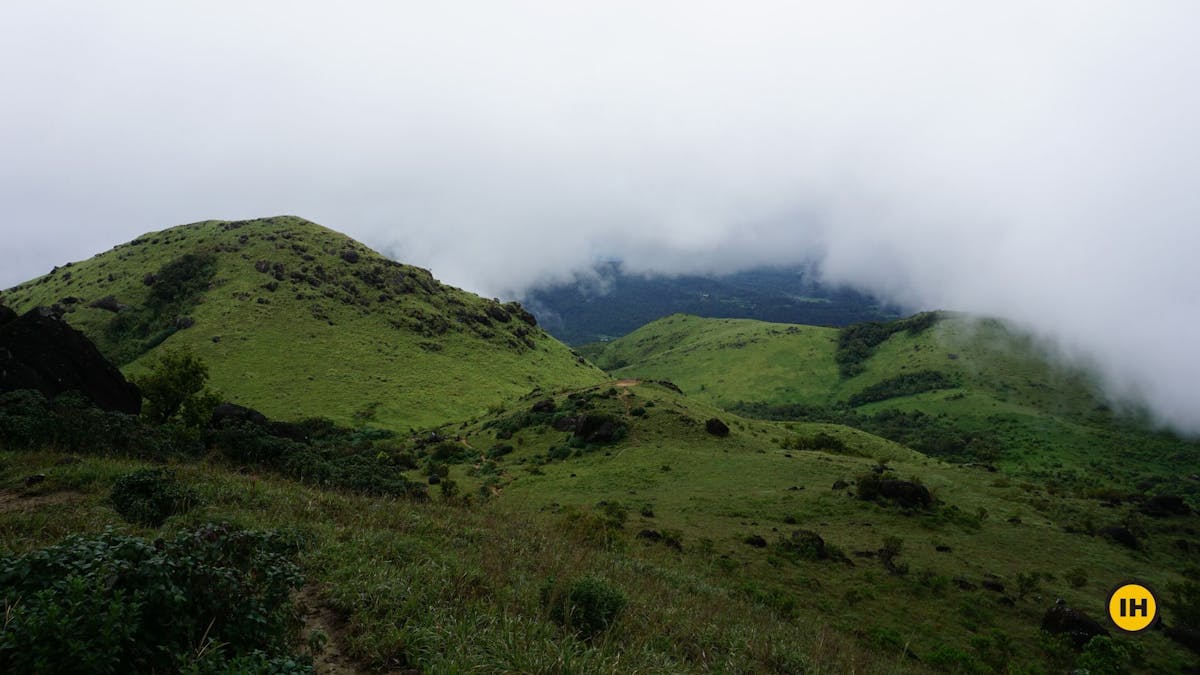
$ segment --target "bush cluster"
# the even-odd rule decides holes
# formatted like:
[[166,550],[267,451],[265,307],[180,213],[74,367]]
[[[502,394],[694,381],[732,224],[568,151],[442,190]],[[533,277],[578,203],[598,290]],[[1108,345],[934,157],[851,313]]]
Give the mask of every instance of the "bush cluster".
[[338,428],[326,420],[315,419],[285,426],[288,434],[304,440],[274,434],[271,429],[246,422],[233,423],[206,433],[206,445],[233,461],[255,465],[304,483],[320,487],[349,490],[355,493],[378,496],[401,496],[422,499],[426,497],[426,488],[403,475],[405,470],[413,467],[412,456],[404,454],[393,455],[379,449],[375,444],[377,434],[369,434]]
[[910,411],[887,409],[872,415],[863,414],[844,406],[819,406],[800,404],[772,404],[742,401],[730,407],[731,411],[744,416],[767,420],[834,423],[856,428],[904,445],[925,454],[953,461],[968,462],[972,461],[993,462],[1003,453],[1004,447],[993,431],[959,429],[948,421],[918,410]]
[[784,449],[823,451],[837,453],[844,453],[848,451],[848,447],[845,442],[834,436],[824,432],[819,432],[813,436],[798,436],[788,440],[783,445]]
[[852,377],[866,370],[863,363],[872,355],[878,346],[896,333],[906,331],[911,335],[917,335],[936,324],[942,317],[938,312],[924,312],[905,319],[889,322],[868,322],[851,325],[841,329],[839,333],[835,357],[842,378]]
[[111,319],[97,345],[106,356],[118,364],[126,364],[162,343],[183,326],[177,319],[192,310],[208,287],[216,272],[216,256],[210,252],[186,254],[167,263],[156,272],[146,277],[146,282],[152,286],[143,306],[126,308]]
[[199,431],[176,425],[153,426],[137,416],[95,408],[87,399],[77,392],[67,392],[50,401],[34,389],[0,393],[0,449],[27,450],[50,447],[61,451],[88,454],[129,456],[143,459],[164,460],[174,457],[196,457],[204,450]]
[[314,419],[292,424],[277,423],[265,426],[239,421],[217,428],[199,429],[172,422],[156,426],[143,418],[95,409],[86,399],[75,393],[62,394],[51,403],[37,391],[19,391],[0,394],[0,449],[21,450],[48,448],[84,454],[125,456],[160,461],[176,458],[194,458],[213,450],[232,462],[253,465],[309,484],[373,495],[424,497],[424,488],[404,477],[404,469],[414,468],[411,455],[382,451],[379,444],[391,440],[393,433],[369,429],[351,430],[338,427],[329,420]]
[[0,556],[0,596],[8,609],[7,621],[0,635],[0,672],[229,672],[253,665],[266,667],[265,672],[311,672],[311,664],[291,651],[299,624],[290,596],[303,580],[293,559],[300,542],[277,532],[238,531],[228,525],[208,525],[154,542],[109,531],[96,537],[70,536],[57,545],[18,556]]
[[171,516],[186,512],[199,502],[194,492],[180,483],[172,471],[165,469],[142,469],[121,476],[115,481],[111,495],[111,500],[117,513],[128,522],[148,527],[159,527]]
[[542,602],[548,608],[550,618],[569,630],[577,632],[585,638],[593,638],[610,627],[627,605],[627,597],[621,589],[598,577],[584,576],[561,588],[553,580],[542,588]]
[[857,407],[869,403],[921,393],[929,391],[957,386],[953,379],[941,372],[932,370],[923,370],[918,372],[907,373],[883,380],[867,387],[850,397],[847,402],[850,407]]

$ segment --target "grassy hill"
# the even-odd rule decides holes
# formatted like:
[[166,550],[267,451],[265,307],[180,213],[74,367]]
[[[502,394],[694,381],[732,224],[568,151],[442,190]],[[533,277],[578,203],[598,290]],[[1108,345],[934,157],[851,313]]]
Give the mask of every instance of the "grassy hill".
[[136,373],[162,348],[189,346],[209,365],[214,386],[232,401],[260,409],[269,416],[286,419],[316,415],[398,429],[426,426],[469,415],[540,386],[577,386],[597,381],[603,375],[537,327],[533,316],[515,304],[501,304],[439,283],[425,270],[391,261],[341,234],[294,216],[239,222],[207,221],[150,233],[90,259],[66,265],[3,293],[3,301],[19,312],[40,305],[60,305],[71,323],[84,332],[128,373]]
[[1200,463],[1200,445],[1152,428],[1143,414],[1112,410],[1087,371],[1058,362],[1032,338],[1000,322],[945,314],[927,315],[917,323],[874,324],[838,329],[676,315],[658,320],[610,344],[593,360],[617,376],[672,380],[700,401],[765,418],[836,421],[860,427],[947,459],[992,463],[1012,472],[1081,491],[1111,488],[1165,490],[1198,496],[1200,485],[1189,477]]
[[[1109,588],[1132,575],[1165,590],[1183,582],[1196,541],[1196,515],[1148,519],[1133,502],[1110,506],[980,468],[944,462],[864,432],[836,424],[775,422],[740,418],[656,383],[626,379],[578,389],[536,392],[470,419],[366,450],[409,459],[411,478],[429,478],[432,502],[418,503],[313,489],[215,460],[176,462],[179,478],[198,494],[199,507],[168,519],[161,531],[122,523],[107,495],[137,461],[87,456],[69,461],[56,452],[0,452],[0,547],[12,553],[34,550],[70,533],[97,533],[110,526],[132,534],[170,534],[215,521],[292,533],[307,543],[298,563],[305,577],[306,633],[318,627],[329,639],[317,662],[336,660],[337,672],[419,669],[423,672],[1059,672],[1114,652],[1116,664],[1148,672],[1180,672],[1192,657],[1159,631],[1105,643],[1109,652],[1080,654],[1040,631],[1041,616],[1057,597],[1099,619]],[[606,629],[592,636],[561,626],[551,600],[581,578],[624,597],[624,607]],[[863,493],[875,479],[918,481],[931,492],[932,504],[907,506]],[[1094,530],[1122,523],[1137,528],[1138,548],[1130,548]],[[713,416],[724,420],[728,434],[708,430]],[[40,474],[47,478],[29,486],[24,477]]]

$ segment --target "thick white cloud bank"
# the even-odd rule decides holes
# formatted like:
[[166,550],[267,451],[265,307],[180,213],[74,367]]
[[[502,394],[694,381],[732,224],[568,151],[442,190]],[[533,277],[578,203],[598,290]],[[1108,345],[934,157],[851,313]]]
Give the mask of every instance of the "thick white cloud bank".
[[1200,277],[1194,259],[1200,248],[1200,50],[1194,38],[1200,6],[1193,2],[840,2],[512,2],[376,3],[10,2],[0,8],[0,286],[7,286],[151,230],[182,222],[293,213],[346,232],[456,284],[490,295],[515,294],[540,280],[569,278],[599,258],[622,258],[630,269],[664,272],[725,271],[761,264],[818,260],[829,280],[850,283],[903,303],[1001,316],[1026,325],[1072,354],[1096,361],[1114,393],[1144,401],[1166,424],[1200,433]]

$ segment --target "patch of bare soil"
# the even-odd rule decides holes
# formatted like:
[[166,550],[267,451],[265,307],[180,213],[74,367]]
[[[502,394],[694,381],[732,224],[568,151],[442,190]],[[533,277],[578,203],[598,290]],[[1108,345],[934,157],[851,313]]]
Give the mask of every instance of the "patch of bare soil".
[[62,491],[46,493],[25,493],[9,490],[2,490],[0,494],[0,513],[19,512],[28,513],[49,505],[72,503],[83,500],[86,495],[75,491]]
[[337,612],[321,605],[319,592],[316,586],[308,585],[299,590],[296,599],[297,605],[302,613],[304,621],[302,636],[306,644],[313,646],[322,645],[312,653],[316,673],[320,675],[354,675],[365,671],[360,670],[349,657],[345,656],[340,648],[347,620]]

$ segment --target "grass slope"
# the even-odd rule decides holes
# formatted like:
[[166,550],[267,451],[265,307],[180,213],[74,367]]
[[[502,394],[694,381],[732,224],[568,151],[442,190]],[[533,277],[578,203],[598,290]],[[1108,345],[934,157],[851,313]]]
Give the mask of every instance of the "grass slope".
[[[330,616],[331,645],[356,669],[375,671],[414,667],[426,672],[1060,672],[1071,669],[1076,655],[1040,632],[1041,615],[1059,597],[1098,619],[1110,587],[1131,575],[1164,589],[1182,580],[1196,542],[1197,516],[1144,519],[1133,504],[1108,507],[989,471],[939,461],[864,432],[832,424],[768,422],[737,417],[655,383],[624,380],[572,391],[538,392],[460,424],[438,428],[442,440],[430,446],[428,431],[410,439],[404,452],[418,457],[414,478],[448,471],[429,505],[319,491],[267,476],[245,475],[221,464],[184,462],[175,468],[203,506],[166,521],[165,532],[212,520],[303,531],[313,543],[301,560],[311,615]],[[118,476],[140,464],[123,460],[87,457],[69,463],[53,452],[0,453],[0,548],[16,552],[47,544],[70,532],[96,532],[108,525],[153,534],[119,522],[105,496]],[[630,603],[610,630],[586,639],[556,625],[542,590],[585,576],[600,577],[624,594]],[[938,501],[927,510],[856,499],[856,482],[883,464],[889,476],[923,481]],[[1140,654],[1136,671],[1179,672],[1192,658],[1158,631],[1116,640],[1121,648]],[[572,436],[562,418],[582,415],[609,422],[615,438],[588,443]],[[1089,532],[1090,524],[1128,523],[1137,529],[1143,545],[1136,551]],[[832,553],[824,560],[784,544],[796,528],[817,532]],[[840,440],[838,451],[795,451],[796,441],[822,434]],[[728,436],[711,435],[704,422],[715,415],[729,424]],[[29,487],[23,477],[38,473],[47,478]],[[884,550],[895,552],[890,568],[881,558]],[[653,529],[661,539],[638,535]]]
[[[1200,461],[1200,446],[1152,428],[1140,414],[1112,412],[1085,370],[1060,364],[1028,336],[1000,322],[948,315],[922,331],[897,331],[873,349],[856,375],[842,379],[835,359],[839,333],[837,329],[764,323],[750,320],[718,320],[678,315],[659,320],[609,344],[594,361],[617,376],[670,379],[695,398],[726,408],[764,411],[771,416],[799,415],[806,408],[839,409],[835,416],[852,420],[895,412],[922,413],[922,423],[985,439],[991,448],[980,456],[959,458],[994,462],[1008,471],[1081,490],[1100,490],[1115,487],[1181,492],[1197,497],[1200,485],[1188,478]],[[915,393],[903,386],[937,381],[940,387]]]
[[[210,366],[213,386],[231,400],[260,409],[271,417],[286,419],[321,415],[344,423],[353,420],[399,429],[425,426],[467,416],[538,386],[578,386],[599,380],[603,375],[534,325],[525,311],[440,284],[426,270],[395,263],[341,234],[299,218],[279,217],[241,222],[207,221],[148,234],[90,259],[68,265],[4,292],[3,300],[19,312],[40,305],[62,305],[70,322],[87,334],[128,373],[137,373],[159,348],[188,345]],[[183,269],[179,292],[163,293],[186,255],[202,261]],[[125,308],[117,313],[88,305],[109,296]],[[191,290],[186,284],[197,278],[204,283]]]

